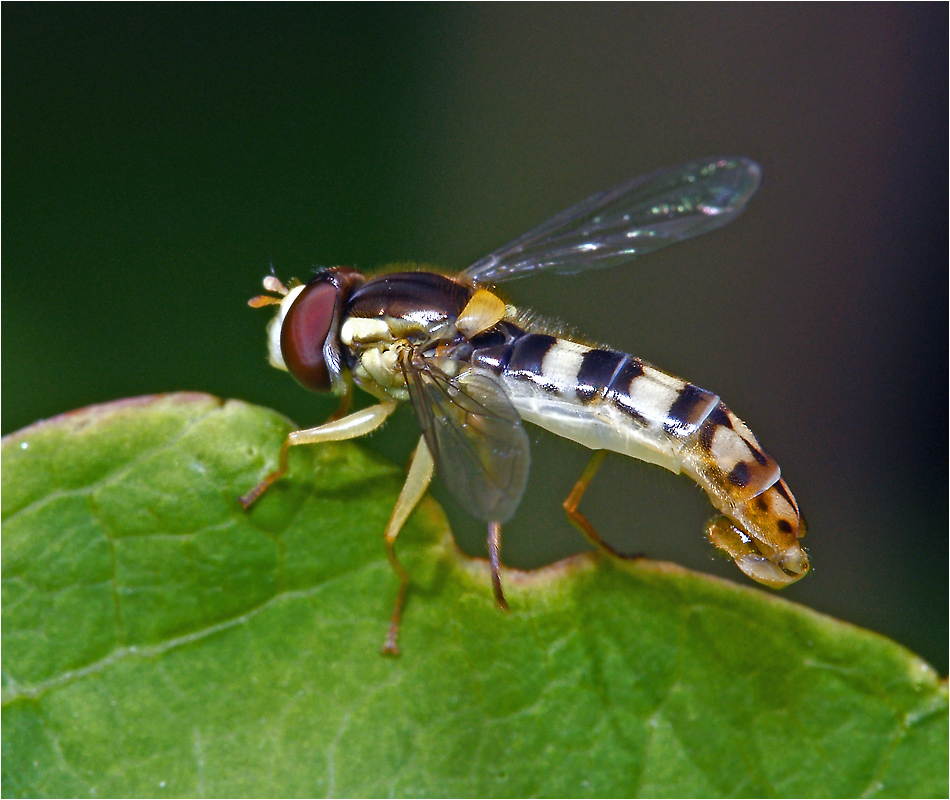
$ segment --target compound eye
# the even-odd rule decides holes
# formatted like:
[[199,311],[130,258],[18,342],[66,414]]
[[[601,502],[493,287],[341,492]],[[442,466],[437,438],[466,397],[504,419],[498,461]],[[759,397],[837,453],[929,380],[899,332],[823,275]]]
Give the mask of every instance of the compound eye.
[[280,336],[281,354],[290,373],[305,388],[321,392],[331,391],[332,386],[331,379],[324,354],[324,345],[330,333],[338,294],[338,288],[329,281],[322,280],[310,284],[303,289],[286,314],[281,327]]

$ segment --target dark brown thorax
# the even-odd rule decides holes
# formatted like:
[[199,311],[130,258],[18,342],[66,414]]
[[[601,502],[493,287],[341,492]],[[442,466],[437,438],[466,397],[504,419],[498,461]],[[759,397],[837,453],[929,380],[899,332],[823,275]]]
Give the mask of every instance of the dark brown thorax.
[[372,318],[392,318],[403,319],[416,324],[420,327],[430,329],[457,318],[475,292],[471,287],[436,273],[424,272],[403,272],[383,275],[369,279],[351,294],[346,307],[346,314],[353,317]]

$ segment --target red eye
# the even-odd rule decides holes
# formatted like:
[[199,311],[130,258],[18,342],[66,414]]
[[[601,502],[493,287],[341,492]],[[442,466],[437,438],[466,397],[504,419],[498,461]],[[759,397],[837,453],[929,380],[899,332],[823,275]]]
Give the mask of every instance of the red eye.
[[290,373],[303,387],[316,391],[325,392],[332,390],[332,383],[324,352],[324,348],[333,321],[338,292],[338,287],[328,280],[318,278],[303,289],[283,319],[280,335],[281,354]]

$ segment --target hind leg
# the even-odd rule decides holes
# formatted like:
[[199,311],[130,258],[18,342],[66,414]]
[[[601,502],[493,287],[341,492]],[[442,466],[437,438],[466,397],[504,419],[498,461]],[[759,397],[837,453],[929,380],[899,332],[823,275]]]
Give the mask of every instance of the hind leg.
[[619,551],[602,539],[587,518],[579,511],[578,507],[586,491],[603,462],[608,450],[599,450],[594,453],[571,492],[562,505],[570,522],[581,531],[587,540],[596,547],[615,557],[623,559],[631,559],[642,558],[643,554],[626,554]]

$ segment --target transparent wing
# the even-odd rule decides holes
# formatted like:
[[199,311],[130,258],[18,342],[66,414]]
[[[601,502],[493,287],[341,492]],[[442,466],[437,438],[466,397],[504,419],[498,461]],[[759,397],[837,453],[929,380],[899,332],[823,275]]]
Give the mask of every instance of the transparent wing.
[[490,373],[477,370],[469,370],[452,379],[425,359],[417,358],[403,367],[416,414],[439,475],[454,496],[469,512],[482,521],[503,523],[512,517],[520,501],[526,485],[530,462],[530,448],[527,434],[500,381]]
[[541,270],[565,273],[615,266],[641,255],[725,225],[740,213],[761,182],[761,169],[754,161],[738,157],[709,157],[640,177],[595,195],[568,209],[467,268],[461,275],[477,283],[491,284],[522,277]]

